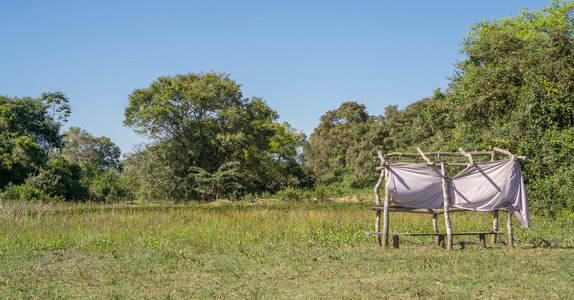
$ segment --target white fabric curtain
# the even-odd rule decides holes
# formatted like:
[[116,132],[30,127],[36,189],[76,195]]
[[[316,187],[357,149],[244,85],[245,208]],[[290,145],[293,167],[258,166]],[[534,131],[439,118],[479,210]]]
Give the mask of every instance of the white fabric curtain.
[[[464,170],[452,178],[448,178],[449,193],[451,206],[464,209],[478,211],[491,211],[510,205],[512,210],[524,227],[529,228],[530,224],[526,192],[519,163],[511,160],[484,162],[470,165]],[[386,188],[393,202],[401,206],[416,208],[434,209],[443,207],[442,179],[440,171],[434,167],[423,164],[395,164],[388,167],[388,177]]]

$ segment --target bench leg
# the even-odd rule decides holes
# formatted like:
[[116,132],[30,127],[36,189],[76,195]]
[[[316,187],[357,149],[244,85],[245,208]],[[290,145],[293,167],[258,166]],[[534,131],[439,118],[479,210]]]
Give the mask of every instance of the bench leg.
[[393,246],[395,249],[399,249],[399,236],[393,236]]
[[[377,211],[376,216],[375,232],[380,232],[381,211]],[[380,235],[376,235],[376,241],[378,245],[382,247],[382,240]]]
[[512,218],[512,213],[509,206],[507,213],[507,219],[508,243],[508,247],[513,248],[514,240],[513,242],[513,237]]
[[484,234],[480,234],[479,236],[480,244],[481,248],[486,248],[485,236]]
[[[498,211],[495,210],[493,213],[493,230],[494,232],[498,231]],[[491,244],[496,244],[497,238],[497,234],[493,234],[491,238]]]
[[[433,231],[434,233],[438,233],[438,229],[437,214],[433,214],[432,218],[433,226]],[[439,236],[436,236],[436,245],[440,245],[440,241]]]
[[439,245],[443,248],[445,248],[444,237],[445,236],[437,236],[438,245]]

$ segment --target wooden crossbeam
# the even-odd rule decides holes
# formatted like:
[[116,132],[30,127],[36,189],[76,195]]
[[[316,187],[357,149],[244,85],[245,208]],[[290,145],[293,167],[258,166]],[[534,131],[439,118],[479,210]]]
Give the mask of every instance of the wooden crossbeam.
[[[448,234],[446,233],[388,233],[389,236],[445,236]],[[488,231],[486,232],[453,232],[452,235],[462,236],[465,235],[487,235],[494,234],[492,235],[504,234],[503,232],[497,231]],[[382,232],[371,232],[365,231],[364,233],[368,235],[382,235]]]

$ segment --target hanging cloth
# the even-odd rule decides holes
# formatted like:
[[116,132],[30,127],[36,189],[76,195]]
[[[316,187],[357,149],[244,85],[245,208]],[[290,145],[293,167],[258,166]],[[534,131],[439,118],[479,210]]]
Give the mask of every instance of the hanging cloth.
[[433,167],[422,164],[395,164],[388,167],[388,179],[386,185],[387,192],[390,196],[392,201],[398,205],[406,207],[414,208],[435,209],[443,207],[442,177],[440,170]]
[[452,178],[450,188],[451,205],[454,207],[476,211],[489,211],[499,209],[504,207],[510,205],[512,210],[524,227],[529,228],[529,215],[527,199],[520,164],[512,160],[503,160],[505,161],[485,162],[467,166],[467,168]]
[[[530,224],[529,219],[528,205],[521,170],[519,163],[511,160],[479,163],[471,165],[451,179],[447,178],[451,206],[468,210],[481,211],[489,211],[499,209],[509,205],[524,227],[529,228]],[[440,170],[434,167],[423,164],[395,164],[388,167],[387,171],[388,179],[386,183],[386,189],[390,196],[393,203],[405,207],[430,209],[443,208],[442,176]]]

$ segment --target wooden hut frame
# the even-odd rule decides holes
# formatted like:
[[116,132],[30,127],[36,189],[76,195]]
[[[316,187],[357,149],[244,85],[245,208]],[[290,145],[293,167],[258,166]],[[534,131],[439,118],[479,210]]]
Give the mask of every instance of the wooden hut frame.
[[[392,235],[394,248],[399,248],[399,236],[436,236],[436,245],[440,245],[448,250],[452,249],[454,235],[478,235],[481,247],[486,247],[485,235],[492,235],[491,243],[495,244],[497,240],[497,235],[504,233],[499,231],[498,214],[499,211],[506,211],[507,215],[507,233],[508,237],[507,246],[513,247],[512,213],[510,206],[505,209],[493,210],[492,231],[478,232],[461,232],[453,233],[451,225],[450,216],[450,212],[469,211],[464,209],[450,207],[449,194],[446,171],[448,165],[459,166],[467,166],[468,163],[445,162],[442,158],[447,157],[464,157],[468,158],[471,165],[475,163],[473,157],[482,156],[490,156],[490,161],[496,161],[496,155],[506,155],[512,160],[533,162],[523,156],[517,156],[506,150],[500,149],[495,147],[493,151],[465,152],[461,147],[459,152],[434,152],[424,153],[417,147],[418,153],[393,153],[383,154],[380,150],[376,159],[380,159],[381,165],[375,169],[381,172],[378,180],[374,189],[375,197],[375,205],[369,205],[376,213],[375,232],[365,232],[366,234],[376,236],[377,243],[384,248],[388,248],[388,237]],[[410,208],[398,206],[390,206],[390,194],[385,190],[384,202],[382,204],[379,192],[380,187],[387,180],[386,176],[391,157],[406,158],[422,158],[430,166],[440,165],[442,180],[442,185],[444,204],[443,209],[430,209]],[[389,233],[389,211],[412,213],[417,213],[432,214],[433,233]],[[438,215],[444,214],[445,221],[446,233],[440,233],[438,229]],[[436,161],[431,161],[428,157],[436,157]],[[382,212],[383,226],[381,231],[381,214]],[[445,236],[447,238],[446,245],[444,240]]]

